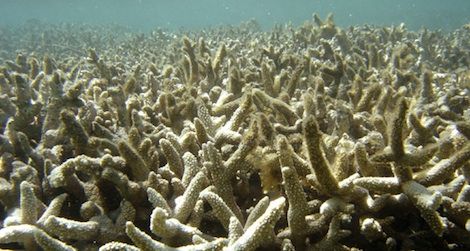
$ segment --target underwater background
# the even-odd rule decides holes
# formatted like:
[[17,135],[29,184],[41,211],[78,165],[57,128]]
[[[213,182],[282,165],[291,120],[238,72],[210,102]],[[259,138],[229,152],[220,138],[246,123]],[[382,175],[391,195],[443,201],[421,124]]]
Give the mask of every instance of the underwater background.
[[323,16],[331,12],[335,15],[336,23],[341,26],[358,25],[363,24],[388,25],[404,23],[411,29],[418,29],[424,26],[431,29],[437,29],[450,30],[455,29],[470,21],[470,0],[454,0],[450,1],[434,0],[391,0],[338,0],[334,1],[322,0],[297,0],[293,1],[271,0],[241,0],[237,1],[217,0],[174,0],[86,0],[79,1],[69,0],[0,0],[0,25],[17,25],[29,20],[36,20],[53,23],[62,22],[83,22],[93,24],[106,24],[111,23],[129,26],[139,31],[149,31],[157,26],[172,29],[181,27],[191,29],[224,24],[236,24],[254,18],[266,29],[271,27],[276,23],[283,23],[290,22],[297,25],[310,18],[312,13],[317,13]]

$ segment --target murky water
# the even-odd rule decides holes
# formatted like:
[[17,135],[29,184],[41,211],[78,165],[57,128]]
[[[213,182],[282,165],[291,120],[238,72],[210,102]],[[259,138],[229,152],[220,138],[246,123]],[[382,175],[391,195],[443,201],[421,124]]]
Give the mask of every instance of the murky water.
[[80,22],[104,24],[113,23],[130,26],[136,29],[143,30],[153,29],[157,26],[168,28],[197,28],[222,24],[237,24],[242,21],[254,18],[266,29],[276,23],[292,22],[297,25],[310,18],[313,12],[325,15],[330,12],[335,14],[336,21],[340,26],[356,25],[365,23],[383,25],[406,23],[409,28],[419,28],[423,26],[434,29],[454,29],[470,21],[470,1],[464,0],[443,1],[439,0],[419,0],[415,1],[405,0],[338,0],[334,1],[322,0],[296,0],[292,1],[276,0],[240,0],[236,1],[220,0],[113,0],[85,0],[81,1],[63,0],[2,0],[0,10],[0,25],[7,25],[20,24],[30,19],[35,19],[48,22]]

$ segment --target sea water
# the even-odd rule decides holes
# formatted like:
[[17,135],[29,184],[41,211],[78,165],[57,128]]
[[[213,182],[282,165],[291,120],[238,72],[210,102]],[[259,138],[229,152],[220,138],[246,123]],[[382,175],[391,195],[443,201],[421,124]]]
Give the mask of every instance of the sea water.
[[159,27],[173,29],[183,28],[192,29],[228,24],[236,25],[243,21],[254,19],[264,28],[268,29],[277,23],[286,23],[291,22],[296,25],[311,18],[311,14],[315,12],[322,16],[333,12],[337,24],[343,27],[351,25],[369,24],[376,25],[397,25],[404,22],[409,29],[418,29],[422,27],[433,29],[453,30],[470,21],[470,0],[454,0],[450,1],[436,0],[300,0],[153,0],[6,0],[0,0],[0,26],[8,26],[21,24],[29,20],[41,21],[48,23],[66,22],[100,24],[107,24],[111,23],[127,26],[139,31],[147,31]]

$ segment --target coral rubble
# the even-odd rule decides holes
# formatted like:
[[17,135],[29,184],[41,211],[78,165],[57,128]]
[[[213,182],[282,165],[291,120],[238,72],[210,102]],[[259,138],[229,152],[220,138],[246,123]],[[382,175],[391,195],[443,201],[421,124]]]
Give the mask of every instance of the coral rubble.
[[343,29],[335,25],[331,14],[325,21],[315,15],[299,27],[277,25],[270,31],[261,31],[254,20],[235,27],[223,27],[194,31],[173,32],[157,29],[148,34],[136,34],[118,27],[28,24],[20,28],[1,28],[0,76],[0,248],[35,250],[429,250],[470,250],[470,31],[468,25],[449,34],[430,30],[408,31],[404,25],[389,27],[358,26]]

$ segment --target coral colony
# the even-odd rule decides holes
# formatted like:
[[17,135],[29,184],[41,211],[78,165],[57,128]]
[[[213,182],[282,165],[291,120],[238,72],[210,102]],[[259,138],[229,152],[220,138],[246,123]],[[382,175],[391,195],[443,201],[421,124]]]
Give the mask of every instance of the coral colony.
[[193,31],[180,30],[173,33],[159,29],[147,34],[130,33],[123,28],[64,24],[54,26],[31,23],[15,30],[3,28],[1,37],[0,95],[0,203],[0,248],[10,250],[276,250],[470,250],[470,28],[466,26],[447,34],[437,31],[408,31],[404,25],[389,27],[358,26],[341,29],[336,27],[331,16],[323,20],[315,15],[300,27],[276,26],[270,31],[261,31],[255,21],[233,26]]

